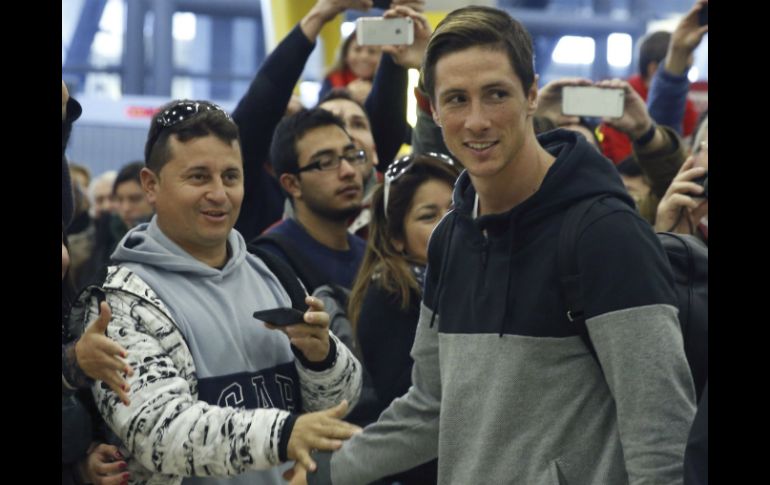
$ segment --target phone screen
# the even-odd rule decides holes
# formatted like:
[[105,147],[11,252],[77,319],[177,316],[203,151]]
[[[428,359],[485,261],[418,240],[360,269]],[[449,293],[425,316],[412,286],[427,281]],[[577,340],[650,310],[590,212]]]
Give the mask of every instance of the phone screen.
[[623,115],[625,93],[623,89],[615,88],[601,88],[593,86],[565,86],[562,90],[562,111],[564,115],[576,116],[618,118]]

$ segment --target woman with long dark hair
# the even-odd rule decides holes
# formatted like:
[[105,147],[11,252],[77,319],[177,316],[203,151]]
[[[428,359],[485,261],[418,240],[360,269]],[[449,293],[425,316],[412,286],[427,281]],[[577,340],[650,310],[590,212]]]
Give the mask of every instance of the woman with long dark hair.
[[[450,208],[453,185],[459,173],[459,168],[445,155],[432,154],[428,155],[410,155],[391,163],[385,175],[385,183],[375,190],[372,201],[372,218],[366,252],[351,294],[348,313],[359,343],[365,367],[370,373],[383,411],[396,398],[406,393],[411,384],[411,371],[413,362],[409,354],[415,337],[427,255],[428,240],[433,229]],[[436,483],[436,460],[390,478],[406,485]]]

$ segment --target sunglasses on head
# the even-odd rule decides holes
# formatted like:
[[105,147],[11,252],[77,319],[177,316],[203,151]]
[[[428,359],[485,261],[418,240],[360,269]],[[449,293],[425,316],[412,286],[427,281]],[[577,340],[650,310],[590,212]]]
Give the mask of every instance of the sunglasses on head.
[[[420,154],[411,153],[396,160],[389,165],[384,174],[384,212],[387,219],[387,211],[390,188],[393,183],[406,173],[409,172],[414,165],[417,158]],[[439,160],[453,167],[457,166],[454,160],[450,157],[444,154],[435,152],[428,152],[423,155]]]
[[176,103],[161,112],[157,113],[152,121],[161,128],[154,134],[151,146],[154,146],[162,132],[166,129],[193,118],[200,114],[210,111],[220,111],[229,121],[234,122],[229,114],[222,108],[214,103],[206,102],[185,100]]

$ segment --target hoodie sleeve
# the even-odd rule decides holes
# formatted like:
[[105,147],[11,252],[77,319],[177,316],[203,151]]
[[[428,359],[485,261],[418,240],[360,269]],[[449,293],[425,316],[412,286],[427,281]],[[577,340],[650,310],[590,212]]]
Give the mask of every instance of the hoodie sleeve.
[[324,484],[351,485],[365,483],[412,468],[437,457],[441,387],[438,354],[438,325],[430,326],[433,313],[428,307],[422,305],[416,336],[411,355],[414,360],[412,375],[413,384],[407,394],[393,401],[376,422],[366,427],[363,432],[344,442],[341,449],[333,453],[324,452],[315,454],[314,459],[318,465],[316,473],[308,473],[308,485]]
[[[123,405],[116,394],[100,381],[95,382],[92,390],[101,415],[133,456],[143,467],[157,473],[180,476],[232,476],[249,470],[266,469],[279,463],[279,444],[285,422],[291,421],[289,412],[276,409],[248,409],[215,406],[197,399],[197,384],[192,357],[180,332],[147,286],[134,273],[118,271],[117,277],[126,279],[126,284],[145,288],[146,300],[122,291],[106,290],[106,299],[112,311],[107,335],[125,348],[128,354],[127,362],[134,368],[134,375],[128,379],[130,406]],[[93,298],[85,316],[86,321],[94,320],[98,302]]]
[[578,264],[583,277],[582,288],[584,296],[587,328],[616,407],[619,433],[630,484],[681,484],[684,451],[688,432],[695,410],[695,391],[685,355],[678,319],[672,272],[660,243],[649,225],[633,212],[619,207],[605,206],[605,210],[587,224],[578,242]]
[[294,359],[300,380],[303,406],[306,411],[310,412],[323,410],[335,406],[343,400],[348,400],[350,410],[355,406],[361,394],[362,382],[362,370],[361,365],[349,349],[330,330],[329,335],[331,342],[330,351],[334,353],[334,358],[330,359],[331,365],[324,369],[313,369],[308,365],[304,365],[301,358]]

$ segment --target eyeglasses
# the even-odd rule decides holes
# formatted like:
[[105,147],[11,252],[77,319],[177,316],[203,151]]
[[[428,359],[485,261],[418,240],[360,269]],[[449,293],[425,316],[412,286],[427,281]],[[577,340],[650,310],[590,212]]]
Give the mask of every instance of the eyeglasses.
[[[385,171],[384,178],[384,212],[387,219],[387,212],[389,195],[391,184],[407,172],[414,166],[418,154],[413,153],[402,157],[392,162]],[[432,152],[427,152],[424,155],[441,161],[453,167],[457,166],[454,160],[450,157],[442,153]]]
[[343,159],[352,165],[364,165],[367,161],[366,151],[362,150],[351,149],[338,156],[330,153],[320,155],[313,161],[304,167],[296,170],[296,174],[312,170],[323,171],[332,171],[338,169]]
[[230,122],[234,122],[227,112],[219,106],[213,103],[186,100],[177,102],[164,111],[158,113],[153,119],[153,123],[157,124],[160,128],[155,133],[149,146],[153,147],[164,130],[185,121],[193,118],[199,114],[209,111],[220,111]]

